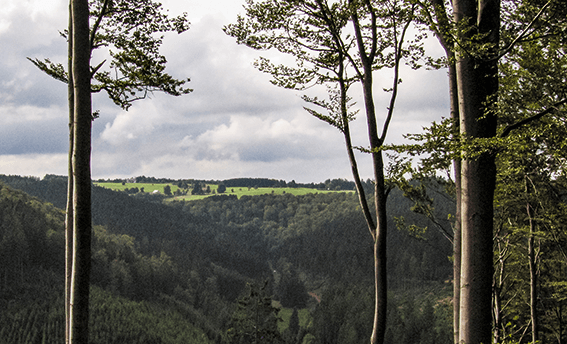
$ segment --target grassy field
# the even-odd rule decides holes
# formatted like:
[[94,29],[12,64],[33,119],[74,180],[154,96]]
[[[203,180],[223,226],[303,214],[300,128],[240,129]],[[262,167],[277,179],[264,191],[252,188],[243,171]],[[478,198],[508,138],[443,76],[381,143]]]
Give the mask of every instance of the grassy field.
[[[278,323],[278,329],[282,332],[288,328],[290,319],[294,309],[288,308],[281,308],[278,314],[282,321]],[[299,322],[300,327],[305,328],[310,328],[312,319],[310,312],[307,308],[298,310]]]
[[99,186],[118,191],[123,191],[126,189],[137,188],[139,189],[144,188],[144,192],[151,193],[157,190],[158,191],[163,194],[165,186],[169,185],[173,194],[177,189],[179,189],[177,185],[171,184],[162,184],[140,183],[124,183],[126,184],[118,183],[100,183],[96,182],[93,184]]
[[[253,196],[270,194],[274,194],[279,195],[288,193],[295,195],[303,195],[311,193],[319,193],[338,192],[336,191],[330,191],[320,190],[308,188],[257,188],[237,187],[232,188],[228,188],[223,195],[235,195],[239,198],[243,196]],[[210,194],[208,195],[193,195],[177,196],[172,199],[176,200],[197,200],[205,198],[215,194]],[[212,190],[216,190],[217,185],[210,185]]]
[[[227,195],[235,195],[239,198],[243,196],[250,196],[270,194],[276,194],[278,195],[287,193],[295,195],[303,195],[311,193],[347,192],[352,192],[350,191],[334,191],[320,190],[308,188],[259,188],[237,187],[227,188],[224,194]],[[136,183],[95,183],[96,185],[118,191],[123,191],[126,189],[137,188],[139,189],[144,188],[144,192],[151,193],[156,190],[163,194],[165,185],[169,185],[171,188],[171,192],[174,193],[179,189],[177,185],[171,184],[158,184]],[[212,184],[208,185],[213,193],[205,195],[193,195],[189,194],[180,196],[171,197],[170,200],[182,200],[187,201],[198,200],[215,195],[218,185]]]

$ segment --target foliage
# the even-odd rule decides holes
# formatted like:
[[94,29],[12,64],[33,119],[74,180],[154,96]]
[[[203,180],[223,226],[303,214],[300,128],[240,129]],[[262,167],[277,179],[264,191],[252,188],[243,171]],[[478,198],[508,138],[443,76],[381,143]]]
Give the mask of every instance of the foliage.
[[[2,258],[0,293],[0,338],[2,343],[59,343],[64,341],[65,318],[63,305],[64,237],[63,229],[64,213],[53,206],[0,183],[0,242],[21,250],[11,251],[2,246],[0,254],[11,254]],[[144,301],[134,302],[118,296],[151,295],[168,292],[168,286],[163,283],[170,280],[173,272],[172,260],[163,254],[159,257],[145,257],[136,252],[133,238],[126,235],[111,235],[103,228],[95,227],[93,265],[93,282],[97,285],[106,287],[109,291],[104,291],[97,287],[93,287],[91,309],[91,343],[121,343],[126,342],[149,343],[209,343],[208,334],[214,338],[213,332],[206,332],[190,323],[188,317],[172,308],[167,309],[152,302],[149,296]],[[150,268],[148,275],[139,275],[145,266]],[[22,233],[15,237],[13,233]]]
[[217,189],[217,193],[224,193],[226,190],[226,186],[223,184],[219,184]]
[[[562,327],[558,325],[563,320],[556,307],[563,307],[561,299],[556,298],[561,289],[562,279],[554,270],[547,270],[549,266],[564,266],[564,262],[556,257],[565,256],[560,246],[563,241],[564,188],[563,181],[565,161],[565,106],[567,99],[565,80],[566,5],[564,1],[502,1],[501,51],[492,60],[498,60],[499,80],[499,94],[487,100],[489,113],[498,114],[498,129],[495,138],[470,140],[456,135],[458,124],[448,119],[432,124],[423,134],[411,135],[411,139],[417,139],[418,144],[404,147],[426,156],[421,167],[425,173],[434,173],[438,170],[449,170],[452,159],[464,157],[476,159],[480,153],[488,152],[497,157],[498,171],[494,218],[495,230],[494,234],[495,272],[492,286],[493,298],[494,341],[521,342],[531,335],[531,341],[549,342],[562,337]],[[478,56],[494,47],[475,45],[474,39],[482,38],[477,35],[472,41],[461,44],[458,49]],[[458,33],[464,27],[456,27],[450,34]]]
[[[119,297],[95,287],[91,292],[90,343],[96,344],[111,343],[139,343],[143,344],[160,343],[180,344],[185,343],[204,344],[213,343],[207,337],[203,331],[193,326],[179,313],[148,302],[135,302]],[[12,306],[5,308],[0,317],[0,325],[1,343],[19,343],[28,344],[39,343],[52,344],[64,342],[64,313],[61,287],[58,291],[56,296],[50,295],[46,300],[30,296],[25,304],[20,302],[17,308]]]
[[[94,228],[92,281],[95,286],[121,299],[124,305],[131,301],[143,307],[147,302],[179,313],[185,321],[201,329],[209,339],[216,341],[225,333],[233,311],[230,307],[245,290],[247,282],[270,280],[268,295],[273,295],[275,300],[306,308],[298,309],[300,325],[296,338],[315,340],[315,334],[321,332],[317,310],[311,324],[306,322],[307,314],[321,305],[306,292],[312,292],[325,299],[331,285],[340,285],[347,289],[353,288],[347,282],[371,289],[372,282],[368,277],[373,269],[372,262],[367,258],[371,250],[371,240],[366,232],[355,228],[364,227],[364,221],[357,210],[357,197],[351,193],[325,193],[298,195],[289,194],[236,197],[218,196],[191,202],[155,203],[100,187],[93,187],[93,214]],[[390,233],[390,243],[397,254],[389,256],[391,289],[400,291],[424,285],[424,281],[444,281],[450,276],[450,245],[437,233],[428,231],[420,241],[398,230]],[[58,226],[47,233],[45,243],[39,251],[59,258],[41,262],[58,268],[54,282],[39,285],[51,285],[62,293],[63,249],[63,213],[58,209]],[[2,176],[1,179],[53,200],[64,199],[66,184],[63,178],[44,179]],[[410,204],[396,190],[391,194],[390,211],[395,216],[405,216],[407,222],[427,226],[426,221],[408,212]],[[8,282],[20,279],[20,266],[17,259],[6,265]],[[27,218],[19,212],[34,212],[2,202],[7,209],[20,215],[4,219]],[[350,334],[357,325],[354,321],[345,323],[342,332]],[[3,295],[16,295],[20,289],[15,284],[10,294],[3,289]],[[38,281],[35,274],[23,276],[32,284]],[[368,308],[370,299],[362,298],[358,306]],[[9,188],[16,197],[33,198]],[[32,268],[23,257],[24,273]],[[293,311],[284,308],[286,322]],[[56,209],[37,200],[37,206]],[[24,247],[30,243],[23,235],[21,242]],[[289,340],[285,326],[280,331]],[[37,228],[48,230],[49,226],[40,224]],[[293,292],[286,302],[286,290]],[[392,322],[394,332],[398,323]],[[301,288],[288,288],[296,284]]]
[[237,304],[238,308],[233,315],[230,326],[227,332],[228,341],[232,344],[262,344],[260,343],[271,344],[284,343],[281,335],[278,329],[278,321],[282,321],[278,316],[279,309],[272,306],[272,299],[266,294],[267,280],[262,287],[252,284],[249,285],[249,294],[238,300]]
[[[159,91],[176,96],[189,93],[193,90],[182,87],[188,80],[177,80],[165,72],[167,59],[159,53],[165,32],[175,32],[179,34],[189,29],[189,24],[186,18],[186,14],[170,19],[164,12],[161,3],[150,0],[137,1],[129,0],[89,0],[91,24],[90,43],[91,55],[94,50],[102,49],[110,56],[110,63],[105,58],[95,66],[91,66],[92,82],[91,87],[93,92],[105,91],[115,104],[125,109],[129,108],[135,100],[144,99],[152,92]],[[55,63],[48,59],[43,60],[27,58],[41,70],[58,80],[68,83],[68,74],[64,65],[59,63]],[[68,31],[63,31],[62,36],[68,40]]]

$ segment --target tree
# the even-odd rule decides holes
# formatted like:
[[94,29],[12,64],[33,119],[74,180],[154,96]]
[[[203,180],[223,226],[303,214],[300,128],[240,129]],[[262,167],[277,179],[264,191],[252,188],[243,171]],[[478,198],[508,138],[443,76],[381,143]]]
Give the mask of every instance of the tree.
[[171,186],[170,185],[166,185],[165,187],[164,185],[164,194],[168,196],[171,196],[172,194],[171,190]]
[[[455,308],[455,316],[464,310],[467,314],[460,314],[459,319],[455,319],[455,341],[476,342],[490,340],[489,295],[491,288],[488,271],[490,261],[486,257],[491,256],[493,203],[496,177],[495,158],[512,132],[558,110],[566,102],[560,86],[550,93],[555,95],[553,102],[540,96],[537,107],[532,104],[524,108],[520,105],[520,112],[532,112],[527,116],[516,111],[501,110],[511,104],[520,104],[527,99],[538,97],[542,90],[554,89],[548,78],[538,86],[518,87],[518,82],[523,77],[530,82],[545,79],[524,74],[533,60],[514,63],[503,69],[504,73],[514,75],[510,99],[500,102],[497,96],[508,92],[499,92],[498,68],[528,51],[526,44],[563,36],[565,18],[562,2],[554,1],[527,1],[505,2],[505,12],[500,13],[500,1],[464,0],[453,1],[454,24],[448,22],[449,15],[442,1],[433,0],[420,5],[426,9],[426,17],[447,52],[450,69],[452,113],[456,113],[460,124],[459,131],[450,147],[439,142],[457,130],[443,132],[439,126],[432,126],[430,132],[434,136],[433,155],[439,159],[439,152],[458,152],[458,155],[449,154],[458,164],[463,157],[462,166],[455,164],[457,196],[457,212],[461,212],[456,224],[462,226],[462,237],[455,231],[455,302],[461,292],[459,311]],[[496,113],[503,117],[513,117],[511,121],[499,120],[504,124],[501,130],[497,130]],[[455,61],[455,79],[452,74],[452,61]],[[454,111],[455,100],[459,102],[458,111]],[[463,245],[460,253],[458,242],[460,237]],[[542,73],[549,74],[548,70],[541,68]],[[459,283],[457,276],[466,278]],[[504,25],[500,26],[500,20],[506,20]],[[536,92],[525,91],[531,89]]]
[[284,343],[278,328],[277,323],[282,320],[278,316],[279,309],[272,306],[272,299],[266,294],[267,280],[261,288],[255,284],[249,284],[249,293],[237,302],[238,307],[233,315],[230,328],[227,332],[231,344],[261,344]]
[[[489,343],[491,339],[492,317],[491,312],[493,264],[493,203],[496,178],[495,154],[491,151],[484,151],[475,157],[471,152],[465,152],[461,164],[461,204],[461,277],[460,286],[459,341],[466,343]],[[497,101],[498,83],[498,63],[500,23],[500,2],[492,0],[458,0],[453,3],[454,19],[457,26],[468,25],[458,38],[462,42],[485,47],[484,55],[464,50],[457,50],[456,59],[456,67],[460,123],[460,134],[463,139],[474,139],[491,138],[496,135],[496,114],[492,105]]]
[[72,66],[74,103],[72,164],[73,178],[73,201],[72,205],[73,213],[73,238],[71,275],[68,311],[68,318],[69,327],[67,335],[69,343],[87,343],[88,339],[90,271],[91,235],[91,189],[90,166],[91,142],[91,124],[92,123],[90,73],[89,5],[87,0],[72,0],[71,5],[72,29]]
[[[460,121],[457,76],[455,54],[455,37],[452,35],[453,29],[452,21],[443,0],[431,0],[427,2],[418,2],[424,11],[425,15],[423,21],[429,24],[430,28],[434,33],[445,52],[446,62],[448,73],[450,104],[451,131],[453,140],[459,141],[459,137],[457,128]],[[453,154],[452,158],[453,178],[455,190],[456,207],[453,225],[453,236],[452,240],[453,248],[453,324],[454,343],[459,343],[459,321],[461,285],[460,287],[461,269],[461,169],[461,157]]]
[[226,190],[226,186],[223,184],[219,184],[217,190],[218,193],[224,193]]
[[493,297],[508,307],[499,308],[501,321],[495,324],[495,336],[511,335],[503,325],[510,322],[525,334],[531,334],[531,342],[548,342],[556,339],[549,332],[562,330],[556,327],[551,311],[544,309],[553,309],[552,304],[562,306],[562,299],[556,297],[560,283],[555,272],[546,269],[547,266],[564,266],[564,260],[555,261],[556,257],[564,255],[559,248],[564,238],[559,228],[562,216],[564,185],[560,175],[564,174],[562,166],[565,156],[561,148],[566,141],[561,129],[564,113],[564,105],[567,101],[564,86],[566,59],[564,52],[567,6],[564,2],[548,1],[519,4],[509,16],[517,23],[504,33],[521,37],[521,33],[532,27],[532,33],[516,41],[516,48],[500,60],[501,82],[499,113],[503,129],[501,135],[506,141],[506,146],[500,150],[498,158],[500,183],[496,197],[498,205],[495,220],[500,233],[497,238],[508,243],[506,249],[501,251],[506,260],[501,269],[499,278],[504,281]]
[[[164,72],[167,59],[158,53],[163,37],[153,37],[157,33],[172,31],[182,33],[188,29],[188,23],[184,15],[171,19],[161,12],[161,4],[146,0],[142,1],[124,0],[91,0],[89,1],[71,1],[68,31],[62,34],[68,41],[69,68],[67,72],[62,64],[53,63],[49,60],[28,59],[41,70],[53,77],[68,84],[70,144],[69,149],[69,163],[68,196],[66,222],[66,341],[70,342],[72,335],[73,305],[83,310],[79,312],[88,318],[88,304],[88,268],[90,253],[90,139],[91,121],[99,115],[91,111],[90,93],[104,90],[115,103],[127,110],[135,100],[144,99],[152,91],[161,91],[176,96],[192,92],[182,86],[189,80],[177,80]],[[106,47],[111,58],[108,71],[102,69],[108,60],[104,60],[91,68],[91,58],[93,50]],[[86,32],[75,33],[75,27],[79,23],[86,26]],[[80,298],[87,305],[73,302],[72,297]],[[88,332],[86,320],[81,319],[81,326]],[[78,268],[82,278],[77,278],[72,272]],[[83,74],[78,77],[74,75],[76,67]],[[87,64],[86,71],[81,67],[77,63]],[[93,18],[93,25],[89,28],[89,17]],[[82,90],[81,99],[77,100],[79,89]],[[75,84],[75,79],[84,83],[79,86]],[[86,264],[84,272],[80,272],[82,264]],[[79,338],[86,338],[84,333],[79,333]],[[71,287],[75,282],[82,286]],[[89,93],[88,98],[84,93],[86,89]],[[86,116],[87,102],[89,111]]]
[[294,307],[291,316],[290,315],[289,325],[284,334],[286,337],[288,342],[293,344],[297,342],[297,338],[300,330],[299,317],[297,307]]
[[200,195],[204,194],[203,189],[203,187],[201,183],[199,182],[195,182],[193,186],[193,188],[191,194],[194,195]]
[[[382,149],[393,114],[400,80],[399,69],[404,58],[413,65],[422,54],[419,42],[407,47],[406,34],[414,17],[415,5],[396,0],[372,1],[332,1],[316,0],[255,2],[250,0],[246,4],[247,19],[239,16],[236,23],[225,27],[225,33],[237,38],[237,42],[256,49],[274,49],[296,58],[296,66],[276,65],[261,57],[255,64],[261,71],[271,74],[273,78],[272,83],[281,87],[303,91],[315,85],[328,85],[329,101],[305,95],[304,100],[328,112],[324,114],[312,109],[306,109],[309,113],[335,127],[343,134],[361,206],[374,244],[375,278],[375,315],[371,343],[382,343],[385,335],[387,298],[386,246],[387,232],[386,201],[390,189],[386,184]],[[362,87],[369,142],[369,148],[364,150],[371,155],[374,172],[374,215],[371,209],[358,170],[349,125],[355,114],[351,109],[353,105],[347,91],[354,82],[360,82]],[[388,108],[385,114],[383,128],[379,132],[373,92],[373,76],[375,71],[390,68],[394,73]],[[354,36],[347,33],[347,26],[350,22]]]

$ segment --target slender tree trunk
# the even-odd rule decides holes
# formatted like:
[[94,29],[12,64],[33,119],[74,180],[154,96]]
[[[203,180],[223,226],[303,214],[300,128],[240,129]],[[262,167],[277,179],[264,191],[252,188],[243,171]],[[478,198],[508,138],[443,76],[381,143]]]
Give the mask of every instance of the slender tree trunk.
[[[459,331],[460,295],[461,287],[460,283],[461,267],[461,179],[461,160],[456,158],[453,162],[456,201],[455,218],[453,233],[453,317],[454,339],[455,344],[459,343]],[[451,109],[451,113],[454,123],[459,123],[458,100],[456,70],[455,66],[452,62],[449,67],[450,93]]]
[[[349,122],[347,112],[347,87],[341,70],[339,80],[341,95],[342,131],[344,135],[347,151],[360,202],[367,225],[374,241],[373,251],[374,255],[375,273],[375,313],[371,338],[371,343],[383,343],[386,328],[387,286],[386,255],[386,236],[387,232],[386,213],[386,195],[384,183],[383,164],[382,156],[381,152],[373,155],[373,159],[376,173],[375,200],[378,225],[376,225],[371,215],[363,186],[360,177],[352,143],[351,138]],[[380,144],[377,138],[373,99],[368,99],[371,95],[371,86],[365,86],[365,90],[368,89],[368,94],[365,93],[365,99],[368,113],[369,110],[372,118],[368,121],[374,125],[374,130],[369,129],[369,135],[376,138],[372,142],[376,146]],[[370,76],[365,85],[371,85],[372,79]]]
[[[537,269],[536,264],[535,241],[535,224],[533,218],[533,209],[529,201],[526,203],[526,210],[528,218],[530,232],[528,239],[528,254],[530,278],[530,309],[532,344],[538,343],[539,337],[538,329],[539,325],[539,320],[537,314]],[[529,185],[526,179],[526,190],[529,198]]]
[[374,242],[375,284],[375,314],[371,339],[371,344],[380,344],[384,343],[386,328],[387,306],[387,224],[386,203],[387,195],[385,185],[383,155],[379,149],[382,143],[378,135],[376,118],[372,90],[372,67],[370,61],[363,62],[365,73],[363,82],[363,86],[368,132],[374,169],[375,189],[374,197],[375,203],[375,211],[377,219],[377,224],[375,229],[370,231],[373,236]]
[[[471,344],[490,343],[492,334],[492,316],[493,238],[493,205],[496,176],[495,158],[491,152],[483,152],[477,157],[464,156],[461,165],[461,283],[459,321],[459,343]],[[461,25],[464,21],[473,27],[460,38],[471,40],[476,33],[486,34],[478,43],[493,43],[492,53],[479,58],[468,52],[458,51],[456,62],[461,136],[473,139],[494,137],[496,133],[496,117],[489,107],[496,99],[498,87],[496,54],[494,50],[498,50],[500,5],[499,0],[453,0],[455,21]]]
[[88,343],[89,293],[91,242],[91,182],[90,167],[92,114],[91,105],[89,17],[89,7],[88,0],[72,0],[72,44],[73,48],[72,67],[74,92],[73,159],[72,163],[73,177],[73,257],[70,296],[70,344],[81,344]]
[[[453,38],[448,34],[452,28],[445,4],[443,0],[430,0],[430,4],[438,26],[436,33],[438,39],[445,52],[448,61],[449,61],[448,70],[450,105],[451,119],[452,117],[454,127],[458,127],[460,122],[459,110],[458,87]],[[460,299],[461,248],[461,159],[454,159],[452,164],[454,172],[456,202],[455,219],[453,226],[453,321],[453,339],[455,344],[459,343],[459,327]],[[458,129],[454,129],[454,134],[457,138],[459,134]]]
[[499,343],[501,339],[506,335],[505,329],[502,325],[502,317],[501,292],[503,288],[505,280],[507,253],[509,245],[509,239],[505,238],[500,238],[499,233],[496,233],[495,237],[496,237],[499,255],[496,259],[499,272],[494,276],[493,285],[493,319],[494,323],[493,328],[493,343]]
[[68,175],[67,196],[65,226],[65,236],[66,240],[65,247],[65,312],[66,316],[65,329],[65,343],[69,344],[70,338],[70,290],[72,270],[73,224],[73,166],[72,162],[74,142],[74,92],[72,68],[73,68],[72,61],[73,52],[72,37],[73,35],[72,14],[71,3],[69,6],[68,60],[68,96],[69,118],[69,141],[68,164]]
[[383,161],[382,152],[374,154],[376,170],[375,193],[375,199],[377,219],[377,223],[374,247],[375,267],[375,316],[373,329],[373,333],[371,339],[372,344],[378,343],[380,344],[384,343],[386,329],[387,307],[387,229],[386,202],[387,194],[385,188],[383,168]]
[[563,307],[563,302],[559,302],[559,304],[556,311],[557,312],[558,324],[558,344],[562,344],[564,343],[563,338],[563,320],[562,322],[563,316],[563,310],[562,305]]

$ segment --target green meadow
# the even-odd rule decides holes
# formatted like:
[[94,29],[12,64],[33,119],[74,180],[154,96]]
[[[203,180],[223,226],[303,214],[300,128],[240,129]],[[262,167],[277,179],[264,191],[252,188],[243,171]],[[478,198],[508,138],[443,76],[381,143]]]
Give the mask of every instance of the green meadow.
[[[313,193],[321,193],[338,192],[336,191],[330,191],[307,188],[259,188],[237,187],[227,188],[223,195],[235,195],[239,198],[243,196],[254,196],[270,194],[280,195],[283,194],[303,195]],[[215,195],[220,195],[216,193],[217,185],[210,185],[211,190],[215,190],[215,194],[199,195],[189,195],[179,196],[173,197],[173,200],[198,200]],[[345,191],[338,191],[341,192],[347,192]]]
[[162,194],[164,193],[164,187],[169,185],[173,194],[179,187],[173,184],[163,184],[155,183],[157,184],[147,183],[116,183],[102,182],[104,183],[94,182],[95,185],[110,189],[117,191],[123,191],[127,189],[137,188],[142,189],[143,188],[145,193],[151,193],[157,190]]
[[[239,198],[243,196],[253,196],[271,194],[279,195],[283,194],[302,195],[313,193],[351,192],[353,191],[332,191],[307,188],[270,188],[262,187],[258,188],[240,187],[227,187],[226,191],[222,194],[227,195],[235,195]],[[104,182],[102,183],[95,183],[96,185],[118,191],[123,191],[127,189],[137,188],[139,189],[144,188],[144,193],[151,193],[156,190],[163,194],[165,186],[169,185],[173,194],[180,188],[174,184],[167,184],[133,183],[110,183]],[[217,192],[218,185],[214,184],[206,184],[211,189],[211,193],[204,195],[191,195],[190,192],[185,195],[171,197],[169,200],[188,201],[199,200],[216,195],[220,195]]]

